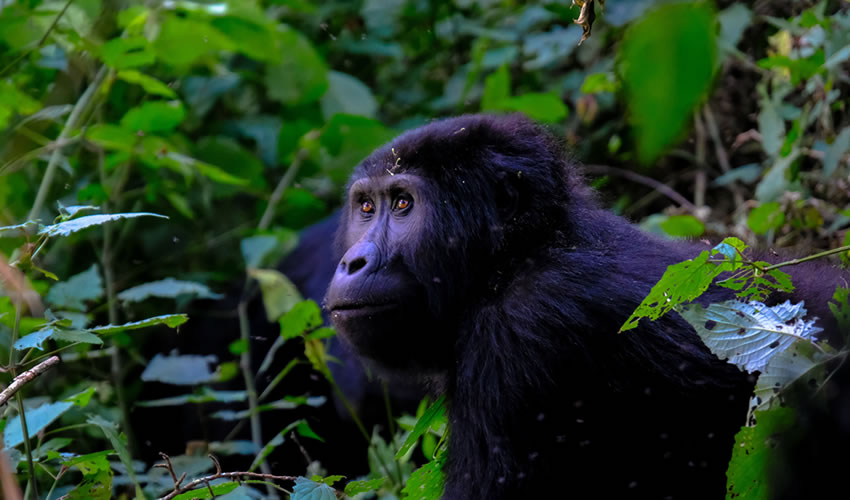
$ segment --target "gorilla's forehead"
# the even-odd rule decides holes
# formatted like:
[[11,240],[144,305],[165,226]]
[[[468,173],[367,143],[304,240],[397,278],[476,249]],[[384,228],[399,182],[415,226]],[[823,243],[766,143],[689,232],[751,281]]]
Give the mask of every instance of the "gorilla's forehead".
[[355,196],[362,193],[395,193],[403,191],[419,191],[423,180],[420,176],[407,173],[400,173],[393,175],[373,175],[361,177],[353,181],[349,188],[349,192],[350,196]]

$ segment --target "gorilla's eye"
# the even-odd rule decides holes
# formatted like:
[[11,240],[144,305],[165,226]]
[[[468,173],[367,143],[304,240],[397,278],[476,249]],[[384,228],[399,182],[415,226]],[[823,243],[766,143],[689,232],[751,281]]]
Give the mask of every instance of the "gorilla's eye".
[[372,202],[368,200],[361,201],[361,205],[360,209],[362,213],[366,214],[370,214],[374,213],[374,206]]
[[395,204],[394,209],[397,210],[405,210],[409,208],[412,204],[412,200],[404,196],[400,196],[395,200]]

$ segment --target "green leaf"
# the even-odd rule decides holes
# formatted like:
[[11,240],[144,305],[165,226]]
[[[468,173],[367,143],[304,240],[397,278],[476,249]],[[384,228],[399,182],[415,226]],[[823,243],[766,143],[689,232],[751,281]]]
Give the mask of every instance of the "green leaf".
[[179,280],[169,277],[164,279],[135,286],[121,292],[116,296],[121,300],[127,302],[140,302],[150,297],[167,298],[175,299],[182,295],[192,296],[199,299],[219,299],[224,296],[213,292],[205,285],[200,283],[188,281]]
[[365,116],[371,118],[375,118],[378,108],[378,104],[370,88],[354,76],[335,71],[329,71],[327,76],[329,85],[327,90],[321,99],[321,107],[323,116],[327,119],[338,113]]
[[630,113],[630,120],[634,128],[639,162],[648,164],[679,140],[688,128],[693,110],[705,99],[712,83],[715,66],[716,50],[715,32],[716,26],[714,11],[708,3],[676,3],[660,7],[646,15],[627,29],[618,56],[618,66]]
[[323,128],[316,144],[315,139],[302,140],[302,147],[308,147],[311,152],[311,161],[321,166],[323,172],[329,176],[332,181],[342,185],[347,181],[354,167],[359,163],[376,148],[390,140],[396,134],[378,121],[366,117],[337,114],[332,117]]
[[109,463],[107,455],[113,451],[109,450],[80,456],[70,460],[60,460],[63,465],[67,467],[76,466],[83,474],[83,481],[64,498],[73,499],[100,500],[109,500],[111,496],[113,473]]
[[157,354],[150,361],[141,375],[141,380],[147,382],[155,381],[175,385],[195,385],[210,382],[217,380],[217,375],[209,366],[218,359],[212,355],[207,356],[195,355],[167,355]]
[[416,444],[417,440],[433,426],[446,422],[446,414],[445,397],[442,396],[429,407],[417,421],[414,427],[398,451],[395,455],[395,459],[398,460],[409,452],[410,449]]
[[286,54],[281,63],[266,69],[265,84],[269,98],[277,101],[284,105],[307,104],[319,100],[328,88],[328,71],[325,63],[307,38],[291,28],[283,26],[283,30],[278,34],[282,53]]
[[444,489],[445,477],[443,470],[446,459],[444,453],[442,456],[426,464],[413,472],[402,490],[403,495],[403,500],[437,500],[441,498]]
[[833,173],[837,168],[842,157],[850,148],[850,125],[841,130],[841,131],[826,151],[823,162],[823,178],[827,179],[831,177]]
[[789,408],[779,408],[765,412],[756,412],[757,424],[753,427],[744,427],[736,435],[732,455],[727,472],[727,498],[744,498],[750,500],[768,500],[770,491],[770,473],[773,460],[779,457],[775,448],[783,435],[793,430],[797,421],[794,411]]
[[[299,435],[320,441],[324,442],[326,441],[322,438],[312,430],[307,422],[302,420],[298,424],[295,430]],[[331,476],[333,477],[337,477],[341,479],[344,476]],[[331,485],[334,483],[325,483]],[[325,482],[325,480],[322,481]]]
[[280,333],[283,338],[288,340],[299,336],[321,326],[323,322],[320,309],[314,300],[306,300],[293,305],[291,309],[284,315],[280,318],[279,322],[281,329]]
[[144,499],[145,497],[138,482],[134,471],[132,459],[125,443],[125,440],[118,434],[118,426],[112,422],[107,420],[99,415],[92,415],[88,418],[87,423],[97,426],[111,443],[131,480],[136,485],[136,498],[140,499]]
[[[202,387],[199,393],[182,395],[154,400],[144,401],[137,401],[135,404],[142,407],[155,407],[178,406],[188,404],[219,403],[239,403],[247,401],[247,393],[244,391],[216,391],[206,387]],[[208,368],[203,369],[209,372]]]
[[724,47],[733,48],[737,46],[745,30],[751,25],[752,13],[748,7],[740,3],[734,3],[718,14],[718,19],[720,26],[720,33],[719,41]]
[[755,192],[756,199],[763,202],[773,201],[780,197],[787,189],[789,184],[786,174],[792,165],[800,155],[800,149],[794,148],[788,156],[778,158],[770,169],[766,173],[763,178],[757,186]]
[[[173,500],[184,500],[201,499],[214,498],[225,495],[232,492],[240,486],[239,482],[227,481],[219,484],[214,484],[210,483],[209,487],[203,486],[198,488],[173,497]],[[212,495],[209,491],[212,490]]]
[[613,73],[605,72],[607,73],[595,73],[587,75],[581,87],[581,92],[587,94],[592,94],[606,92],[616,92],[619,88],[619,87],[616,77]]
[[86,130],[86,139],[106,149],[127,152],[132,152],[135,145],[139,137],[129,130],[114,124],[94,124]]
[[340,475],[333,475],[324,477],[317,475],[313,475],[310,479],[313,481],[322,483],[331,486],[345,477],[346,476]]
[[555,123],[559,122],[568,116],[568,109],[561,98],[557,95],[553,93],[528,93],[514,97],[511,97],[501,102],[499,105],[502,110],[520,112],[524,113],[534,120],[550,123]]
[[850,288],[841,287],[837,287],[831,300],[828,304],[830,311],[836,319],[839,329],[842,333],[845,340],[845,344],[850,344]]
[[233,50],[233,43],[223,34],[207,23],[189,18],[184,18],[173,15],[167,15],[161,25],[158,36],[154,42],[153,47],[159,60],[176,67],[185,67],[193,64],[203,57],[220,50]]
[[127,323],[120,325],[109,325],[96,327],[88,329],[89,331],[103,335],[106,335],[158,325],[164,325],[171,328],[175,328],[189,320],[187,314],[168,314],[149,318],[134,322]]
[[701,235],[705,232],[705,226],[700,220],[693,216],[689,215],[677,215],[675,216],[670,216],[660,223],[661,228],[669,235],[675,237],[697,237]]
[[75,232],[94,226],[121,219],[150,216],[168,219],[168,217],[154,213],[140,212],[135,212],[131,213],[102,214],[86,216],[71,220],[43,227],[38,234],[45,234],[50,237],[61,236],[67,236]]
[[346,484],[344,492],[348,496],[352,497],[358,494],[372,492],[380,489],[389,479],[385,476],[379,478],[368,480],[352,481]]
[[143,36],[133,36],[125,38],[117,38],[107,41],[101,48],[101,57],[105,64],[115,69],[120,70],[152,64],[156,61],[156,56],[149,44],[147,39]]
[[[35,436],[75,405],[72,402],[62,401],[44,404],[34,409],[27,409],[25,413],[26,417],[27,427],[30,439]],[[10,448],[15,447],[23,442],[23,433],[21,429],[20,417],[17,415],[9,419],[4,430],[4,448]]]
[[824,330],[815,325],[815,320],[806,321],[804,317],[807,312],[802,301],[792,305],[790,301],[771,307],[756,301],[746,303],[735,300],[710,304],[707,309],[696,303],[676,308],[680,315],[692,325],[703,341],[718,358],[729,361],[742,369],[752,373],[763,369],[773,357],[787,349],[796,340],[814,340],[814,335]]
[[748,216],[747,221],[748,225],[753,232],[760,235],[766,233],[770,230],[779,228],[785,223],[785,216],[778,202],[770,202],[762,204],[758,207],[752,210]]
[[286,255],[295,248],[298,242],[298,234],[287,229],[268,234],[260,234],[242,239],[240,243],[240,247],[246,268],[260,268],[264,266],[279,262]]
[[334,489],[326,484],[322,483],[318,483],[304,477],[298,477],[295,481],[295,485],[293,488],[293,494],[289,500],[337,500],[336,494]]
[[276,321],[302,300],[300,293],[293,283],[281,273],[275,270],[248,269],[247,274],[259,282],[268,321],[272,322]]
[[121,126],[133,132],[158,133],[169,132],[173,130],[182,122],[186,115],[183,105],[178,101],[149,101],[129,110],[121,119]]
[[124,70],[117,73],[118,78],[132,84],[140,85],[148,94],[161,96],[170,99],[176,99],[177,95],[173,90],[164,83],[157,79],[135,70]]
[[280,61],[283,54],[276,46],[276,38],[273,24],[266,25],[240,17],[232,16],[214,18],[211,23],[213,27],[228,37],[235,49],[251,58],[259,61],[274,62]]
[[69,309],[79,311],[86,311],[86,302],[95,301],[103,297],[104,291],[103,283],[96,264],[92,264],[89,269],[71,277],[66,281],[54,284],[47,293],[46,300],[54,309]]
[[249,469],[251,472],[262,464],[268,456],[270,454],[279,446],[284,443],[286,434],[296,427],[301,420],[293,422],[288,425],[268,442],[263,447],[254,459]]
[[761,175],[762,169],[761,165],[756,163],[751,163],[733,169],[714,179],[712,183],[713,186],[725,186],[737,181],[746,184],[750,184],[758,180]]
[[76,406],[82,408],[88,406],[89,403],[92,397],[95,393],[95,387],[89,387],[89,388],[78,393],[72,395],[65,398],[64,401],[68,402],[72,402]]
[[[703,251],[700,255],[693,259],[669,266],[660,280],[652,289],[649,294],[620,328],[621,332],[637,327],[640,319],[644,317],[654,321],[671,310],[678,305],[693,301],[702,294],[720,273],[737,269],[740,265],[727,262],[719,265],[709,262],[709,251]],[[723,247],[719,246],[712,252],[723,253],[722,248],[733,248],[728,243]]]
[[507,67],[503,65],[485,79],[485,84],[481,104],[482,111],[500,110],[499,104],[510,97],[510,77]]

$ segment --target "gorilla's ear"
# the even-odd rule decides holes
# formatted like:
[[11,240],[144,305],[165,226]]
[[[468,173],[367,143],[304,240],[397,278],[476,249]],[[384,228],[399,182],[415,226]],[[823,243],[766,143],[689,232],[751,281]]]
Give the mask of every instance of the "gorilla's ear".
[[501,217],[502,221],[508,221],[516,216],[520,206],[520,179],[517,174],[505,171],[500,171],[498,177],[496,191],[496,199]]

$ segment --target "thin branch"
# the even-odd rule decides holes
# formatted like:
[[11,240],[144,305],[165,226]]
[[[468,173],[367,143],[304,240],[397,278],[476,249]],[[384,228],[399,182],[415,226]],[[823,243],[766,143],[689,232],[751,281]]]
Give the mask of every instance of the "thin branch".
[[60,362],[59,356],[52,356],[31,369],[20,374],[14,378],[7,388],[0,392],[0,406],[4,405],[11,397],[25,385],[48,370],[50,368]]
[[[56,140],[60,143],[64,142],[78,126],[84,112],[93,99],[108,73],[108,67],[104,65],[98,71],[94,79],[75,104],[62,130]],[[52,153],[37,193],[36,197],[29,214],[27,220],[32,220],[36,218],[43,206],[62,156],[61,149],[55,149]]]
[[61,10],[56,16],[51,24],[47,29],[40,40],[31,48],[22,52],[19,56],[12,61],[0,71],[0,76],[4,75],[12,67],[25,58],[36,49],[41,48],[47,40],[50,34],[55,28],[57,26],[58,22],[68,9],[73,0],[68,0]]
[[[703,110],[705,120],[706,128],[711,138],[714,148],[716,158],[721,170],[725,173],[731,171],[731,165],[729,161],[728,155],[724,147],[717,124],[710,106],[706,104]],[[733,194],[735,206],[741,206],[744,202],[744,198],[741,192],[740,187],[736,182],[732,182],[729,187]]]
[[301,165],[306,158],[307,154],[307,150],[303,148],[297,152],[295,157],[289,167],[276,186],[270,197],[269,202],[262,216],[258,225],[258,230],[264,230],[268,228],[271,223],[275,208],[282,198],[285,191],[293,181]]
[[694,205],[702,208],[705,204],[705,196],[707,185],[706,160],[706,132],[699,114],[694,114],[694,122],[696,138],[695,139],[695,156],[697,160],[697,170],[694,182]]
[[801,258],[786,261],[765,267],[762,271],[768,271],[782,267],[794,265],[839,253],[847,251],[850,251],[850,245],[843,246]]
[[184,472],[178,479],[170,459],[166,454],[160,453],[166,463],[156,464],[154,467],[167,469],[171,476],[174,483],[174,490],[157,500],[170,500],[179,495],[198,488],[206,487],[213,499],[214,493],[210,484],[213,480],[224,479],[239,482],[243,479],[247,478],[271,481],[295,481],[298,477],[249,472],[222,472],[221,466],[216,457],[211,454],[207,456],[213,461],[213,463],[216,469],[216,473],[196,479],[183,486],[180,486],[186,474]]
[[642,175],[632,171],[610,166],[600,165],[584,165],[584,170],[589,173],[597,175],[611,175],[623,177],[634,182],[650,187],[677,203],[682,207],[692,213],[696,211],[697,207],[683,196],[668,186],[654,179]]

